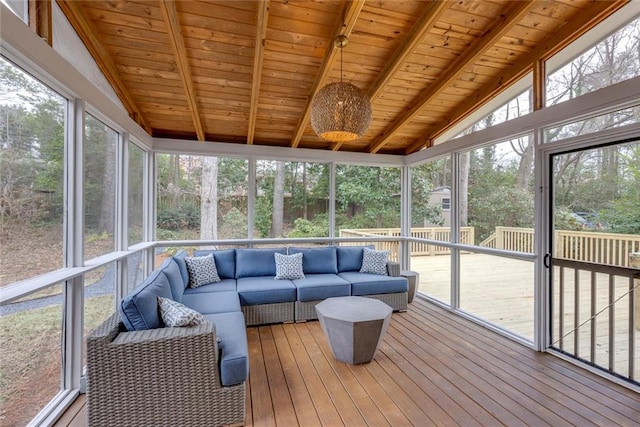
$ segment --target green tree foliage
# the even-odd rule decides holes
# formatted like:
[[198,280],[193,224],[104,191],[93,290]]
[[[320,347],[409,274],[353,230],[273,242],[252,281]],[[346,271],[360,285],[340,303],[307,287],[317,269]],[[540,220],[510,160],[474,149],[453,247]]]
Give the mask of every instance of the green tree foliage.
[[29,224],[53,222],[57,226],[61,226],[60,219],[63,207],[63,164],[64,100],[57,94],[28,76],[17,68],[3,59],[0,59],[0,98],[3,102],[0,106],[0,231],[14,232]]
[[400,227],[400,168],[345,165],[338,165],[336,173],[336,222],[337,228],[381,228]]

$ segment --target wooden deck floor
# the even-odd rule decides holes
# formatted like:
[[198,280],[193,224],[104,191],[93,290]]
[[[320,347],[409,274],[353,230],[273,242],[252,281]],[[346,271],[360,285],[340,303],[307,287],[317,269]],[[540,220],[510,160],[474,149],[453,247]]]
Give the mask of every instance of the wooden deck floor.
[[[474,426],[574,425],[587,426],[637,425],[640,421],[640,395],[548,354],[538,353],[418,298],[411,305],[407,313],[395,313],[381,349],[371,364],[352,366],[337,362],[333,359],[318,322],[266,326],[247,329],[250,351],[250,381],[248,389],[246,426],[358,426],[451,425]],[[57,425],[68,426],[85,426],[84,396],[74,404]]]

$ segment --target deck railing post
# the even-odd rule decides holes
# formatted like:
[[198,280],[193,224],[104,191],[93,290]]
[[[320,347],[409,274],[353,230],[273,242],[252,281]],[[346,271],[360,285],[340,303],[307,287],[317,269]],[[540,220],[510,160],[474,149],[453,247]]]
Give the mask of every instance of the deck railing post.
[[[638,291],[638,287],[640,284],[640,279],[635,279],[634,289],[635,289],[630,297],[633,297],[633,294],[635,294],[635,307],[634,311],[635,315],[635,329],[640,331],[640,291]],[[640,269],[640,251],[635,253],[629,253],[629,267],[634,268]]]

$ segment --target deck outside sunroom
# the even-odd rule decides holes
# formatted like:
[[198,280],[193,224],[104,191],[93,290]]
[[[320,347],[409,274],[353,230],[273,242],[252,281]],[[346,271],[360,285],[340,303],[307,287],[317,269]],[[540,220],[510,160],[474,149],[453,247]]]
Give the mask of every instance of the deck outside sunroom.
[[[412,349],[405,340],[438,338],[438,352],[445,352],[445,322],[455,322],[454,335],[468,327],[480,347],[495,334],[496,352],[545,351],[575,361],[637,392],[640,375],[640,303],[637,270],[640,266],[640,234],[637,223],[640,158],[640,58],[634,58],[634,71],[580,96],[563,94],[561,66],[573,57],[556,55],[547,65],[548,104],[537,112],[529,108],[532,77],[528,76],[447,137],[448,141],[406,156],[270,147],[152,138],[95,86],[106,82],[79,70],[46,46],[2,4],[2,70],[4,125],[2,179],[23,174],[30,186],[13,177],[15,205],[2,205],[2,254],[0,322],[3,358],[0,386],[0,419],[14,424],[53,423],[83,390],[84,336],[115,311],[115,303],[167,257],[179,249],[371,244],[391,252],[391,259],[420,274],[418,298],[407,313],[395,314],[391,337],[383,347],[384,364],[348,371],[335,364],[305,365],[302,352],[270,360],[264,346],[273,345],[283,352],[295,351],[295,340],[312,345],[319,356],[328,349],[319,341],[317,324],[273,326],[249,329],[250,345],[262,348],[259,361],[251,361],[253,387],[277,387],[278,382],[260,370],[272,362],[284,368],[289,361],[302,371],[315,368],[330,393],[335,380],[351,392],[361,391],[388,403],[369,379],[380,369],[395,369],[394,344],[404,357],[432,358],[422,343]],[[625,396],[617,415],[593,415],[623,425],[639,412],[640,398],[612,387]],[[624,27],[637,46],[640,28],[637,5],[630,5],[624,25],[609,22],[601,35]],[[345,425],[352,415],[372,422],[380,416],[393,425],[393,414],[364,413],[358,404],[359,416],[334,408]],[[407,417],[397,422],[415,423],[418,408],[395,403],[391,406]],[[449,365],[442,360],[410,369],[466,370],[454,361]],[[564,372],[556,378],[580,376],[580,370],[567,374],[564,362],[544,359],[543,365]],[[519,419],[520,423],[560,420],[563,408],[554,408],[547,417]],[[410,394],[413,386],[430,398],[424,378],[399,391]],[[448,202],[432,197],[434,191],[450,188]],[[587,57],[578,55],[579,67],[588,67]],[[428,327],[432,314],[437,319],[434,331]],[[270,390],[274,408],[278,408],[275,390]],[[254,400],[252,418],[261,413]],[[489,409],[473,399],[466,404]],[[477,392],[487,393],[486,387],[475,384]],[[563,420],[569,423],[581,421],[571,416]],[[472,421],[481,424],[492,418],[479,418]],[[538,359],[534,352],[522,357]]]

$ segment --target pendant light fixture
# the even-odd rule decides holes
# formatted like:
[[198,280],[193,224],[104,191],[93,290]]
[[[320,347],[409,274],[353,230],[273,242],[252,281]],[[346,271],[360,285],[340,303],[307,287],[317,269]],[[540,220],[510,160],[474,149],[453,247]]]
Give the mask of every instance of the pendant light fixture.
[[352,141],[360,137],[366,132],[371,120],[371,103],[365,94],[355,85],[342,81],[343,74],[342,67],[342,49],[349,43],[346,35],[339,35],[334,42],[334,46],[340,49],[340,82],[328,84],[318,91],[311,104],[311,125],[316,134],[326,140],[334,142],[345,142]]

